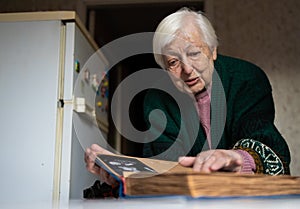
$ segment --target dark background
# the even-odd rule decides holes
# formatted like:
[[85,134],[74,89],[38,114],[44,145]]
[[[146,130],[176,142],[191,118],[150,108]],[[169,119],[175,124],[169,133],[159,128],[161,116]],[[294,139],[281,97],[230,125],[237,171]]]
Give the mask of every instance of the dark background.
[[[204,7],[203,2],[187,2],[181,3],[158,3],[150,4],[128,5],[114,5],[89,8],[88,12],[95,12],[95,40],[100,47],[116,39],[130,34],[142,32],[154,32],[160,21],[169,14],[170,14],[185,6],[202,11]],[[120,62],[109,71],[110,85],[110,97],[113,95],[114,91],[120,82],[129,75],[141,69],[154,68],[159,68],[154,59],[153,54],[142,54],[140,55],[132,56]],[[146,130],[145,124],[144,124],[142,119],[143,115],[143,100],[146,90],[136,95],[130,106],[130,119],[133,126],[139,130]],[[130,141],[121,135],[121,150],[123,154],[135,156],[142,156],[142,144]],[[115,147],[118,133],[110,117],[109,120],[109,135],[108,139],[110,144]],[[124,92],[122,96],[126,96],[126,92]]]

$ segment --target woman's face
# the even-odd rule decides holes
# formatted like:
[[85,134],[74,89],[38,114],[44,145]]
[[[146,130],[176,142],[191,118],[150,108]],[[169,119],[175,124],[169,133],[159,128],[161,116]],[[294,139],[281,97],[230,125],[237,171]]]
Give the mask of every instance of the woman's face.
[[173,80],[178,88],[183,88],[190,93],[196,94],[197,93],[204,89],[204,87],[210,87],[212,79],[212,75],[214,67],[213,62],[217,57],[215,48],[212,52],[202,39],[201,34],[196,27],[192,24],[188,24],[179,32],[174,40],[164,48],[163,52],[165,65],[168,71],[174,76]]

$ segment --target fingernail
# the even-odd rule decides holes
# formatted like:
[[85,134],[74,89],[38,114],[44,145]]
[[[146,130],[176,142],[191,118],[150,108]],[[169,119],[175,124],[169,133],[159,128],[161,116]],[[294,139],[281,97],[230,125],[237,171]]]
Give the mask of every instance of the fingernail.
[[182,161],[184,158],[185,157],[181,156],[178,158],[178,161]]

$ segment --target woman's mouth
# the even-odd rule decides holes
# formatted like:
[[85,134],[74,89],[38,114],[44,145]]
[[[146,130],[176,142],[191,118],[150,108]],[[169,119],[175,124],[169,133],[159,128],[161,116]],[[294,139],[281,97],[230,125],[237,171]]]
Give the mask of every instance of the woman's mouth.
[[198,77],[194,78],[185,80],[185,82],[188,86],[192,86],[196,84],[197,82],[198,84],[199,78],[200,77]]

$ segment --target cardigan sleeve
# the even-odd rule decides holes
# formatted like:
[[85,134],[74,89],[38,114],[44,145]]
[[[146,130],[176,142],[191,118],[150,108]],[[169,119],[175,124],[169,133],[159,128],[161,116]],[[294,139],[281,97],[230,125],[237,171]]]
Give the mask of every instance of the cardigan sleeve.
[[[179,108],[179,106],[173,97],[167,93],[160,90],[155,90],[151,89],[146,95],[144,102],[144,120],[147,126],[150,130],[146,136],[146,139],[151,138],[154,136],[159,136],[154,140],[143,145],[143,157],[154,157],[160,159],[177,161],[180,156],[192,155],[190,152],[193,147],[198,147],[202,146],[197,139],[200,124],[195,105],[190,97],[183,93],[179,93],[179,98],[185,103],[184,108]],[[162,127],[165,123],[161,120],[167,120],[166,127]],[[151,111],[159,109],[161,112],[153,112]],[[150,124],[149,117],[150,113],[152,118]]]
[[[167,109],[166,104],[168,104],[169,108],[173,109],[178,111],[178,106],[174,105],[172,99],[166,94],[157,90],[149,90],[145,97],[144,104],[144,120],[147,126],[150,130],[146,136],[147,141],[154,136],[160,135],[156,139],[148,143],[145,143],[143,147],[143,157],[151,157],[159,155],[165,152],[165,156],[160,158],[176,161],[176,157],[169,155],[167,150],[168,150],[176,139],[180,128],[180,124],[176,122],[175,118],[179,115],[171,115]],[[153,110],[160,110],[164,117],[157,112],[152,112]],[[151,124],[148,117],[152,113],[152,119]],[[166,127],[163,127],[164,122],[166,122],[162,120],[167,120]],[[177,149],[176,152],[180,152]],[[172,105],[172,107],[169,106]],[[180,118],[177,119],[180,120]]]
[[243,76],[242,83],[238,86],[235,97],[235,102],[231,104],[234,109],[234,115],[232,123],[232,138],[236,140],[234,147],[237,149],[242,149],[250,153],[255,161],[257,168],[257,172],[274,175],[283,174],[290,174],[289,168],[290,156],[288,145],[277,129],[274,124],[274,119],[275,113],[271,87],[268,79],[262,70],[252,64],[251,67],[246,68],[242,75],[235,75],[236,77]]

